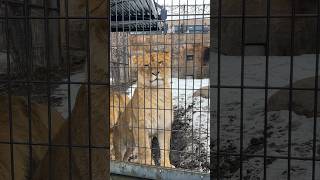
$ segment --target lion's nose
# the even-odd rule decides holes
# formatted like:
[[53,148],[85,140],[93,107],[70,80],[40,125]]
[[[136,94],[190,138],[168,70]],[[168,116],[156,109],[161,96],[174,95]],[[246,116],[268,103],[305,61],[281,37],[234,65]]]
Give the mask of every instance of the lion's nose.
[[156,76],[159,74],[159,70],[157,73],[152,72],[153,75]]

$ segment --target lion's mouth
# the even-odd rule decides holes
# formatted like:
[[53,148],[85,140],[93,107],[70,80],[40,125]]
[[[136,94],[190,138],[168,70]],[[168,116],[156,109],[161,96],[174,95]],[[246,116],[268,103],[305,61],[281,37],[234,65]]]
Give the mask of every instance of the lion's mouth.
[[150,80],[150,83],[152,83],[156,81],[162,81],[164,79],[157,78],[153,80]]

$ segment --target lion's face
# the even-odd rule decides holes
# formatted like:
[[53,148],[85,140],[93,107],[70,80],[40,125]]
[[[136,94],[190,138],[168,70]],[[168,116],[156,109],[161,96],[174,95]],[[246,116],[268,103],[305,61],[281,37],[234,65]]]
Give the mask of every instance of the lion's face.
[[138,86],[143,87],[152,87],[156,88],[168,86],[170,84],[171,74],[171,62],[170,53],[166,52],[153,52],[149,53],[145,53],[142,57],[142,55],[132,57],[133,64],[137,66],[138,70]]

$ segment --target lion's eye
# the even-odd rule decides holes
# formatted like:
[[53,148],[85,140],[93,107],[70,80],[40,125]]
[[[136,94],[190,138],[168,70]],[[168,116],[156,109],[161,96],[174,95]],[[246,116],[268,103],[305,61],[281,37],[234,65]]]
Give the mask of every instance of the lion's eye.
[[147,67],[150,65],[146,64],[143,66]]
[[159,65],[163,65],[163,62],[159,62]]

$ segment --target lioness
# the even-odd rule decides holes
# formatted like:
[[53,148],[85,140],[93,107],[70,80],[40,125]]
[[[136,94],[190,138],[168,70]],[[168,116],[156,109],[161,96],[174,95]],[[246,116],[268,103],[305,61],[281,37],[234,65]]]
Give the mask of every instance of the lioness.
[[[87,20],[88,24],[89,42],[90,54],[88,54],[88,62],[90,62],[90,68],[88,72],[90,79],[90,84],[81,86],[77,95],[74,107],[69,122],[63,124],[58,133],[52,141],[54,143],[58,142],[62,139],[68,136],[71,129],[72,143],[65,147],[60,148],[47,154],[41,162],[34,174],[33,179],[38,180],[48,179],[55,180],[73,179],[82,180],[93,179],[97,180],[108,179],[109,175],[109,161],[110,157],[108,144],[109,138],[109,113],[110,109],[108,105],[110,101],[109,96],[109,87],[108,83],[109,75],[108,59],[109,55],[108,45],[110,40],[107,32],[110,30],[110,23],[107,18],[109,14],[109,1],[103,0],[68,0],[69,8],[69,12],[79,10],[72,16],[81,17]],[[65,5],[64,0],[61,0],[61,4]],[[90,14],[85,14],[87,12]]]
[[154,164],[151,151],[151,142],[153,137],[157,137],[159,142],[161,159],[161,166],[171,166],[169,155],[170,151],[171,124],[172,122],[172,93],[170,80],[171,76],[171,60],[170,53],[166,52],[146,52],[145,55],[141,55],[132,57],[133,64],[137,65],[138,69],[138,80],[136,89],[124,112],[120,114],[119,119],[114,128],[114,139],[118,139],[113,141],[117,160],[129,160],[130,154],[136,155],[137,151],[137,158],[135,161],[142,164]]
[[[46,149],[39,146],[32,145],[32,151],[30,151],[29,143],[40,144],[48,144],[49,131],[48,120],[48,106],[45,104],[30,103],[31,107],[29,112],[28,104],[25,98],[18,96],[11,96],[11,104],[9,102],[9,96],[0,96],[0,141],[2,142],[0,146],[0,179],[7,180],[12,178],[10,173],[14,173],[14,179],[19,180],[24,180],[29,178],[32,174],[33,168],[38,166],[40,162],[46,153]],[[63,123],[65,122],[63,118],[58,112],[51,110],[51,136],[54,137],[57,133]],[[11,105],[11,113],[9,113],[9,106]],[[12,153],[13,162],[11,162],[11,151]],[[32,141],[28,138],[31,134]],[[9,143],[13,143],[12,148],[11,148]],[[10,134],[13,140],[10,142]],[[29,129],[29,125],[31,125],[31,129]]]
[[115,158],[114,150],[113,145],[113,128],[117,121],[118,121],[118,117],[121,111],[122,113],[125,108],[125,107],[129,101],[129,97],[124,93],[123,93],[116,91],[111,91],[110,94],[110,155],[112,160],[116,159]]
[[[55,179],[60,180],[73,178],[86,180],[91,178],[96,180],[108,178],[109,173],[109,151],[108,143],[109,137],[108,132],[109,126],[108,121],[110,108],[105,105],[109,104],[109,94],[108,85],[91,85],[89,89],[87,85],[81,85],[70,120],[64,122],[57,133],[58,125],[54,125],[57,129],[52,130],[52,144],[57,146],[53,146],[50,152],[45,150],[40,152],[34,151],[32,159],[34,167],[29,172],[29,153],[27,148],[24,152],[18,145],[13,145],[14,149],[14,164],[15,170],[13,174],[16,180],[32,179],[37,180],[50,179]],[[76,17],[82,16],[89,24],[89,40],[90,54],[88,54],[91,69],[88,72],[92,84],[101,84],[101,82],[106,82],[106,73],[108,76],[108,58],[109,56],[108,45],[110,41],[107,33],[110,28],[108,19],[109,11],[108,5],[109,1],[103,0],[60,0],[61,7],[68,7],[68,16],[64,14],[67,10],[61,10],[60,16],[71,22],[73,18],[67,19],[71,16]],[[12,125],[14,130],[14,140],[30,143],[24,138],[28,137],[29,130],[27,125],[28,115],[24,101],[19,97],[14,97],[12,101],[14,120]],[[46,106],[35,104],[31,107],[32,118],[32,130],[33,142],[40,138],[46,138],[48,133]],[[10,161],[10,141],[8,146],[1,144],[0,149],[0,179],[10,179],[11,172]],[[1,126],[0,136],[2,141],[9,142],[10,132],[7,109],[9,105],[7,100],[1,100],[0,118]],[[52,120],[57,123],[60,116],[52,111]],[[71,134],[71,143],[65,141]],[[63,22],[63,18],[60,20],[63,25],[68,23]],[[62,26],[61,32],[65,32],[64,26]],[[44,148],[49,147],[44,144]]]

